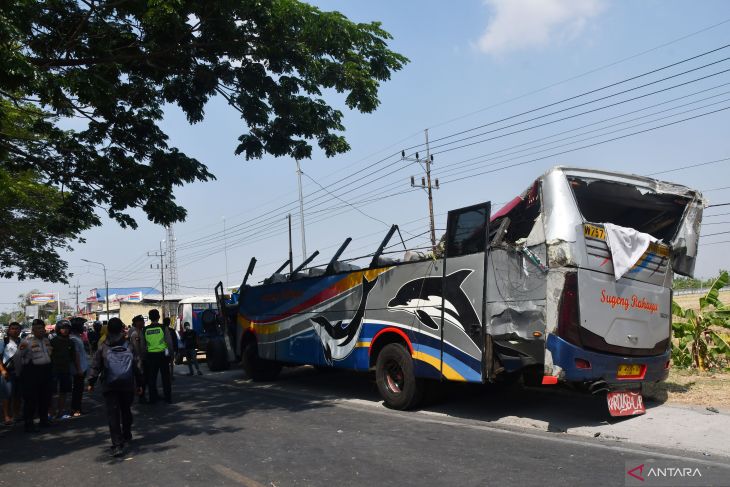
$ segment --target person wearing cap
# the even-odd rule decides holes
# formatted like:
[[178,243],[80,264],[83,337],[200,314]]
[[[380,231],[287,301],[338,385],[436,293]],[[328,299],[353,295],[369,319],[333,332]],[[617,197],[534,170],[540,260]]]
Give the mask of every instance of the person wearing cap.
[[[144,328],[145,318],[141,315],[137,315],[132,318],[132,325],[128,333],[128,340],[134,349],[135,354],[140,363],[138,365],[144,374],[144,348],[142,342],[144,339]],[[138,396],[140,402],[144,402],[145,398],[144,391],[145,387],[143,381],[140,384],[143,393]]]
[[20,379],[23,396],[23,406],[25,429],[26,433],[38,431],[34,423],[34,415],[38,415],[41,427],[51,426],[48,416],[50,401],[50,387],[52,375],[51,355],[52,347],[45,333],[45,323],[39,319],[34,319],[32,325],[32,334],[25,338],[20,344],[17,352],[14,357],[15,366]]
[[57,401],[57,406],[55,412],[55,417],[59,419],[66,419],[70,416],[65,409],[66,403],[66,394],[71,393],[72,391],[71,367],[77,362],[76,358],[76,350],[74,345],[70,338],[71,325],[68,320],[63,320],[58,323],[58,334],[50,340],[52,351],[51,355],[52,373],[52,394],[58,394]]

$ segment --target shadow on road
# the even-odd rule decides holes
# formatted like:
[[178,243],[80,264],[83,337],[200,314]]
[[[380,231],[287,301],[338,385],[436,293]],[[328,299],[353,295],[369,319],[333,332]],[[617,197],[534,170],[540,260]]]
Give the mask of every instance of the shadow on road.
[[[163,402],[152,405],[136,403],[133,407],[134,420],[133,429],[134,438],[128,449],[130,457],[151,451],[157,453],[176,448],[171,440],[181,436],[193,439],[201,435],[212,436],[224,433],[245,432],[243,428],[233,426],[221,427],[222,419],[238,418],[254,412],[278,410],[284,413],[331,407],[318,401],[289,401],[261,394],[246,394],[244,389],[239,393],[210,380],[177,376],[173,386],[173,404],[169,405]],[[85,395],[84,404],[88,413],[82,417],[56,422],[53,427],[29,434],[23,432],[22,424],[17,424],[10,428],[0,428],[0,458],[12,458],[14,463],[28,463],[51,459],[86,449],[91,445],[99,445],[100,449],[93,459],[106,464],[124,461],[109,458],[108,448],[111,444],[101,393],[96,391],[90,397]]]
[[[546,426],[546,430],[554,432],[564,432],[571,428],[602,425],[632,420],[630,417],[614,418],[609,415],[605,395],[593,395],[576,391],[565,386],[524,387],[520,384],[508,387],[493,385],[450,383],[438,384],[434,383],[427,400],[420,410],[447,414],[454,417],[486,422],[504,422],[505,418],[517,419],[520,425]],[[279,388],[306,393],[329,399],[345,398],[381,402],[373,374],[361,374],[344,371],[330,371],[323,373],[308,367],[287,368],[275,385]],[[647,410],[659,406],[663,401],[654,400],[646,403]]]
[[[130,457],[146,453],[159,454],[178,448],[180,436],[193,441],[197,436],[213,437],[222,433],[247,433],[243,422],[235,419],[262,412],[277,411],[288,414],[311,410],[336,407],[331,400],[354,399],[381,403],[373,375],[343,371],[319,371],[311,367],[286,368],[277,382],[250,384],[241,368],[219,373],[207,373],[202,377],[185,377],[179,374],[186,368],[180,367],[173,386],[174,404],[134,405],[134,438],[129,451]],[[480,422],[533,426],[553,432],[564,432],[571,428],[586,426],[597,426],[618,421],[608,415],[605,397],[588,395],[562,388],[528,388],[519,386],[503,387],[448,383],[439,388],[422,410]],[[0,429],[0,458],[12,458],[14,463],[30,464],[41,459],[51,459],[86,449],[95,444],[99,450],[90,455],[96,462],[108,464],[120,461],[110,459],[106,451],[110,441],[100,393],[96,392],[85,400],[90,413],[80,418],[59,422],[55,427],[38,434],[24,434],[20,424],[11,429]],[[276,419],[261,415],[275,427]]]

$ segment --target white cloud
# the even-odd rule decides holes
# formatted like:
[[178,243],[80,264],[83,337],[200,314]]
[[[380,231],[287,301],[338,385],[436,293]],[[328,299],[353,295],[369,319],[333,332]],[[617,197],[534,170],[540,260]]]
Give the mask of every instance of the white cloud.
[[589,21],[604,10],[604,0],[484,0],[493,13],[486,30],[477,43],[477,48],[485,53],[498,54],[535,47],[542,47],[553,42],[562,42],[573,39],[581,33]]

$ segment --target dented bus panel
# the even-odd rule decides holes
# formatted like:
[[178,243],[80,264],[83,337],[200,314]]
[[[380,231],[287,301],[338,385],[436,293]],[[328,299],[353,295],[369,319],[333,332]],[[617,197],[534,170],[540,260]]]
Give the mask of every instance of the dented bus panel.
[[242,286],[237,313],[239,350],[248,374],[257,380],[274,377],[283,364],[301,364],[357,370],[375,370],[379,390],[388,406],[403,409],[415,406],[430,381],[493,382],[524,376],[527,383],[578,382],[596,390],[628,389],[642,382],[664,380],[668,372],[671,319],[671,285],[674,272],[691,275],[695,263],[704,200],[698,191],[645,177],[597,170],[555,167],[533,182],[526,191],[492,215],[489,202],[449,212],[443,248],[428,256],[407,251],[402,259],[387,259],[381,254],[393,232],[392,228],[368,267],[360,269],[336,260],[349,239],[326,268],[299,269],[290,275],[274,274],[260,286]]

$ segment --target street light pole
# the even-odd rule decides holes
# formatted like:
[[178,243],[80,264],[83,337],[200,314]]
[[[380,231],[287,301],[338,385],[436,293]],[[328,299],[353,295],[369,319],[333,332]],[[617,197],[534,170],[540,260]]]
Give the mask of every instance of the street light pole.
[[99,265],[101,265],[103,268],[105,284],[105,294],[106,312],[107,322],[110,318],[109,311],[109,300],[108,283],[106,269],[105,264],[100,262],[91,261],[87,259],[81,259],[82,261]]

